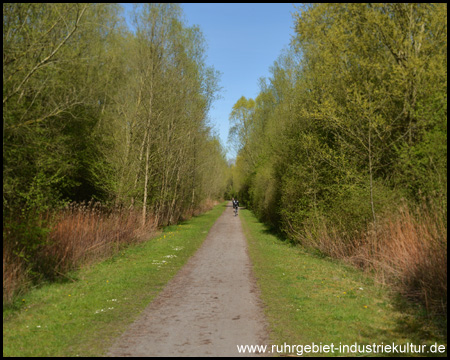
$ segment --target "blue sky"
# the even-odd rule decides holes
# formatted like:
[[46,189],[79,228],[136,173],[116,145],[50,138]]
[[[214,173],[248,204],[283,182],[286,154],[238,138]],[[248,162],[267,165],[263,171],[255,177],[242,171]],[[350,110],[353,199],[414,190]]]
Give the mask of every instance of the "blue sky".
[[[206,63],[220,72],[221,99],[215,101],[209,115],[214,130],[218,134],[223,145],[227,147],[227,142],[229,127],[229,115],[235,102],[242,96],[254,98],[259,94],[258,80],[262,77],[270,77],[269,69],[285,47],[289,45],[291,38],[294,34],[292,13],[297,11],[293,3],[252,3],[248,4],[238,3],[186,3],[181,5],[187,26],[198,25],[204,36],[207,44]],[[229,149],[227,158],[232,158],[236,155]],[[132,4],[121,4],[127,8]]]

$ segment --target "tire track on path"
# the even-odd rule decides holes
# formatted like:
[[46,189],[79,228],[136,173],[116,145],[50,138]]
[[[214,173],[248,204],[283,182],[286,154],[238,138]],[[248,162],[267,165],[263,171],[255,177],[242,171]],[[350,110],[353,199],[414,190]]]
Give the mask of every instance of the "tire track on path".
[[267,327],[258,293],[258,289],[252,274],[252,266],[247,251],[247,244],[243,234],[239,216],[235,217],[230,204],[211,228],[206,239],[200,248],[141,315],[115,343],[107,355],[112,356],[247,356],[250,354],[238,354],[237,345],[245,345],[268,344]]

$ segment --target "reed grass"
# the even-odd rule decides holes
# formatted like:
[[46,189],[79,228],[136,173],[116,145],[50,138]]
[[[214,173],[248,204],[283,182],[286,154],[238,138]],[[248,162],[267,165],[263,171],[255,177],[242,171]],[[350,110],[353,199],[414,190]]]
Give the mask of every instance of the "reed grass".
[[136,210],[129,210],[119,209],[109,210],[104,208],[98,203],[85,205],[73,204],[58,214],[57,219],[49,234],[47,244],[40,253],[42,263],[51,264],[51,270],[62,274],[80,265],[98,261],[114,254],[122,247],[145,240],[156,232],[156,224],[150,216],[145,225],[142,225],[141,214]]
[[[117,208],[109,209],[97,202],[88,203],[72,203],[58,211],[52,210],[41,214],[38,221],[40,226],[48,227],[48,234],[43,242],[36,244],[28,243],[22,239],[14,239],[14,233],[4,242],[3,251],[3,301],[9,304],[15,296],[27,290],[30,284],[46,279],[54,280],[59,277],[67,277],[66,273],[83,265],[102,260],[116,253],[125,246],[143,241],[156,232],[156,225],[151,216],[143,227],[140,214],[137,210],[128,210]],[[24,236],[23,233],[15,236]]]
[[420,301],[426,308],[430,315],[447,315],[447,228],[445,218],[440,212],[423,207],[412,212],[408,207],[402,207],[397,213],[386,216],[378,223],[376,228],[372,225],[364,232],[356,233],[351,236],[339,232],[331,225],[323,221],[309,228],[301,238],[297,237],[300,242],[307,247],[317,249],[322,253],[334,258],[341,259],[373,273],[379,282],[394,286],[400,293],[409,298]]

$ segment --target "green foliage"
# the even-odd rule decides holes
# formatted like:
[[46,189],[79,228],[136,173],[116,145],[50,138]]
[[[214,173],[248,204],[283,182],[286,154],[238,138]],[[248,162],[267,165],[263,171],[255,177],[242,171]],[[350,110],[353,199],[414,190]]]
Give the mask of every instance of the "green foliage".
[[317,4],[303,7],[294,17],[297,34],[290,49],[285,51],[271,68],[272,76],[269,81],[261,80],[261,91],[250,112],[238,113],[237,109],[245,109],[247,100],[243,97],[237,102],[230,116],[233,125],[229,137],[239,137],[240,149],[235,171],[241,179],[241,192],[246,187],[250,204],[261,218],[268,220],[293,236],[310,224],[325,219],[339,228],[342,233],[363,231],[372,223],[376,226],[377,218],[395,210],[403,197],[418,204],[424,198],[439,202],[441,207],[446,206],[446,61],[446,4]]
[[447,190],[447,158],[445,155],[447,151],[447,141],[446,102],[442,107],[440,112],[433,114],[432,118],[435,118],[435,123],[428,131],[424,131],[421,140],[412,146],[403,145],[398,151],[399,156],[399,160],[395,167],[397,181],[399,186],[405,188],[409,196],[415,200],[420,201],[424,199],[434,202],[438,202],[440,208],[446,208]]
[[[244,96],[237,102],[230,117],[233,126],[229,134],[239,139],[239,151],[235,165],[232,169],[235,191],[259,217],[286,234],[293,241],[316,247],[318,251],[337,257],[369,258],[367,264],[379,261],[373,258],[383,236],[391,240],[386,247],[399,243],[417,244],[418,235],[413,231],[393,240],[397,230],[392,223],[406,208],[421,208],[424,201],[436,218],[428,223],[430,229],[436,229],[446,216],[447,198],[447,4],[347,4],[316,4],[302,6],[294,16],[296,34],[289,49],[284,51],[271,68],[271,77],[260,81],[260,92],[250,112],[236,116],[236,109],[245,108]],[[399,257],[389,256],[410,270],[415,260],[405,265]],[[415,291],[429,294],[416,279]],[[436,235],[440,244],[446,243],[446,238]],[[436,302],[445,301],[442,297],[433,295]],[[439,284],[430,293],[439,293]],[[447,280],[445,271],[440,276]]]
[[95,199],[105,204],[142,209],[142,226],[148,220],[161,224],[173,223],[199,208],[207,201],[221,198],[225,188],[227,165],[220,142],[213,136],[207,120],[208,111],[219,90],[219,74],[205,63],[205,42],[199,28],[184,25],[180,6],[176,4],[143,4],[136,7],[134,15],[136,33],[127,31],[118,4],[44,3],[28,4],[4,3],[3,8],[3,230],[6,242],[26,259],[33,259],[36,249],[45,242],[51,222],[47,215],[69,201],[83,202]]

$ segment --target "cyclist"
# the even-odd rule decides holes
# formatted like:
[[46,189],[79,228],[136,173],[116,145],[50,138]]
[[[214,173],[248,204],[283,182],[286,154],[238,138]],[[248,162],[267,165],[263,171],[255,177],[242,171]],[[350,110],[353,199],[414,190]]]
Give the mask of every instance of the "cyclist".
[[233,206],[235,213],[235,217],[238,214],[239,202],[237,199],[234,199],[233,202]]

